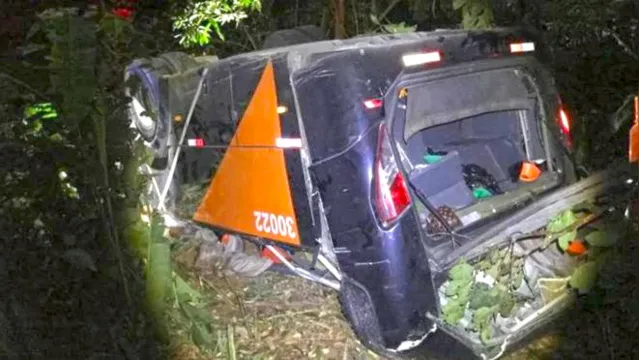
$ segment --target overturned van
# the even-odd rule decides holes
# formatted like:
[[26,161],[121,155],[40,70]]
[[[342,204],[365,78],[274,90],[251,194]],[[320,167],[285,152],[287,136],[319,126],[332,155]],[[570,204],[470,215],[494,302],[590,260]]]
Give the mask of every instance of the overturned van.
[[[568,285],[564,295],[546,299],[536,284],[499,283],[504,274],[491,273],[490,259],[517,269],[525,279],[565,279],[579,262],[559,247],[541,246],[545,236],[513,237],[537,232],[554,218],[582,202],[585,188],[592,197],[610,186],[603,177],[593,177],[569,187],[577,180],[571,158],[570,118],[564,110],[550,74],[539,60],[544,48],[526,31],[506,29],[487,32],[448,31],[374,36],[341,41],[324,41],[266,50],[220,59],[171,54],[136,61],[126,70],[131,84],[131,119],[154,156],[148,167],[155,206],[167,214],[224,232],[235,233],[264,246],[292,253],[311,253],[333,279],[315,273],[316,267],[281,259],[299,275],[338,289],[345,314],[359,338],[373,349],[388,355],[430,352],[457,358],[496,356],[551,320],[570,300]],[[460,302],[471,291],[508,297],[513,303],[507,312],[497,311],[497,305]],[[482,322],[474,325],[479,308],[489,308],[482,311]]]

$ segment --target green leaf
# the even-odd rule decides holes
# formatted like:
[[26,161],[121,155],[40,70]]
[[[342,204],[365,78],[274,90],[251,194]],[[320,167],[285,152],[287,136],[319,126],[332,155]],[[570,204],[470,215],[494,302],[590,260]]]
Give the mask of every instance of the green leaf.
[[453,267],[449,272],[449,276],[450,280],[445,292],[448,297],[452,297],[458,295],[461,290],[469,286],[472,281],[472,276],[474,269],[472,266],[463,261],[461,261]]
[[450,281],[445,291],[446,296],[450,297],[455,296],[457,295],[460,289],[466,285],[463,281],[453,280],[454,281]]
[[495,307],[484,307],[477,309],[473,315],[472,327],[474,331],[479,332],[482,342],[486,343],[489,339],[493,337],[493,331],[492,320],[498,308],[499,307],[493,306]]
[[491,289],[487,284],[481,283],[477,283],[472,286],[470,293],[469,308],[472,309],[477,309],[485,307],[491,307],[499,303],[499,299],[500,293],[495,289]]
[[597,247],[608,247],[612,246],[616,244],[619,238],[619,232],[612,229],[608,228],[604,230],[598,230],[591,233],[585,236],[585,240],[589,245]]
[[447,304],[443,306],[442,311],[442,317],[445,322],[451,325],[455,325],[463,318],[465,310],[465,303],[463,304],[456,300],[450,300]]
[[484,328],[490,325],[490,322],[495,312],[493,307],[481,307],[474,312],[472,323],[472,327],[474,331],[480,332]]
[[449,272],[449,278],[452,280],[461,280],[468,281],[472,280],[472,276],[474,269],[471,265],[462,260],[452,268]]
[[470,298],[470,294],[472,287],[472,283],[468,283],[466,286],[459,289],[457,296],[457,301],[464,305],[468,302]]
[[572,225],[577,222],[577,218],[572,210],[567,210],[554,217],[550,220],[547,226],[547,232],[552,233],[558,233],[566,229]]
[[558,239],[558,244],[562,251],[566,251],[572,241],[576,238],[577,234],[577,230],[561,235]]
[[600,266],[599,262],[591,261],[584,263],[577,267],[571,276],[569,283],[571,287],[577,289],[581,293],[586,293],[592,289],[595,284],[597,279]]

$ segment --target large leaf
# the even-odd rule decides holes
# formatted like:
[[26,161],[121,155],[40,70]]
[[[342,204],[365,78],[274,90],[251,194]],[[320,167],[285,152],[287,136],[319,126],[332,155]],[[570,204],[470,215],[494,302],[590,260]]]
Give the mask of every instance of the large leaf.
[[549,222],[547,226],[547,232],[552,233],[558,233],[565,230],[576,222],[577,222],[577,218],[572,210],[568,210],[563,212],[552,218]]
[[577,268],[575,270],[571,276],[569,283],[571,287],[577,289],[581,293],[585,293],[591,290],[595,284],[597,279],[600,268],[600,262],[590,261],[584,263]]
[[473,330],[479,332],[484,328],[490,325],[490,320],[491,322],[492,317],[495,313],[495,309],[492,307],[483,307],[478,309],[474,312],[472,324]]
[[585,236],[585,240],[589,245],[599,247],[608,247],[612,246],[616,244],[620,236],[618,231],[608,228],[604,230],[598,230],[591,233]]
[[474,269],[473,267],[464,261],[459,261],[449,272],[449,278],[452,280],[459,280],[468,281],[472,280],[472,276]]
[[453,297],[459,294],[462,289],[467,292],[471,282],[474,270],[472,266],[463,261],[461,261],[452,268],[449,272],[449,276],[450,280],[445,292],[448,297]]
[[561,235],[558,239],[558,244],[562,251],[566,251],[569,246],[571,241],[575,239],[577,235],[577,231],[572,231]]
[[463,304],[469,303],[468,302],[470,298],[470,294],[472,287],[472,283],[468,283],[465,287],[463,287],[458,291],[456,300]]
[[486,284],[482,283],[475,283],[472,287],[470,294],[469,309],[476,309],[493,306],[497,303],[497,299],[494,293],[490,287]]
[[442,311],[442,317],[445,322],[452,325],[456,324],[463,318],[465,310],[465,303],[461,303],[460,301],[456,300],[450,300],[447,304],[443,306]]

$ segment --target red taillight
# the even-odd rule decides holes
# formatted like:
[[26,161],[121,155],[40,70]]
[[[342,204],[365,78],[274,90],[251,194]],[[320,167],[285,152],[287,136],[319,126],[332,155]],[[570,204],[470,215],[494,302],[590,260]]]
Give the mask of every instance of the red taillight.
[[378,147],[376,157],[374,172],[375,191],[374,202],[378,215],[383,225],[387,226],[399,217],[408,207],[411,203],[411,199],[408,190],[406,182],[402,174],[399,170],[398,164],[393,154],[390,139],[385,124],[381,124],[379,132]]
[[193,147],[200,148],[204,147],[204,139],[200,138],[197,138],[193,139],[189,139],[187,140],[187,144],[189,147]]
[[535,46],[534,42],[525,42],[521,43],[511,43],[510,46],[510,52],[513,53],[518,53],[531,52],[535,51]]
[[364,100],[364,106],[368,109],[376,109],[381,108],[383,104],[383,100],[379,98],[375,99]]
[[564,145],[570,149],[572,149],[571,121],[566,110],[561,106],[557,115],[557,120],[563,139]]
[[562,133],[565,135],[570,135],[570,120],[565,110],[564,109],[560,109],[559,114],[559,121]]

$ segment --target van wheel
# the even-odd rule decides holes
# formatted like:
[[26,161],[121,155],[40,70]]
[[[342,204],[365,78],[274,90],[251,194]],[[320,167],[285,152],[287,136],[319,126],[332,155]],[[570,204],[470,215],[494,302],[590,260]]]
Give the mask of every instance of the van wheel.
[[290,29],[278,30],[268,35],[264,40],[262,48],[267,49],[282,47],[306,43],[325,40],[327,39],[323,31],[320,27],[313,25],[306,25],[304,26],[300,26]]
[[343,314],[358,339],[365,345],[377,353],[391,359],[401,359],[406,358],[399,353],[394,353],[385,348],[381,332],[378,323],[378,318],[367,291],[357,282],[347,277],[342,277],[341,288],[338,297]]
[[[171,132],[170,119],[163,119],[159,116],[160,102],[160,94],[159,81],[162,76],[186,71],[194,67],[201,66],[206,59],[198,60],[184,53],[174,52],[163,54],[157,57],[136,60],[128,66],[125,73],[126,93],[131,99],[128,110],[129,117],[133,127],[144,141],[146,162],[141,166],[140,171],[147,182],[143,201],[156,210],[159,205],[160,196],[168,180],[168,173],[173,154],[170,145],[175,143],[175,135]],[[166,209],[170,212],[174,209],[179,190],[179,172],[176,172],[171,182],[165,201]],[[159,133],[167,134],[165,138],[158,138]]]
[[157,57],[146,59],[138,59],[128,66],[125,72],[126,95],[131,98],[131,102],[129,106],[129,116],[135,128],[146,142],[152,143],[155,139],[159,126],[168,126],[168,124],[160,124],[159,121],[167,121],[167,119],[159,119],[160,99],[159,81],[162,76],[183,72],[200,64],[192,57],[184,53],[177,52],[163,54]]

